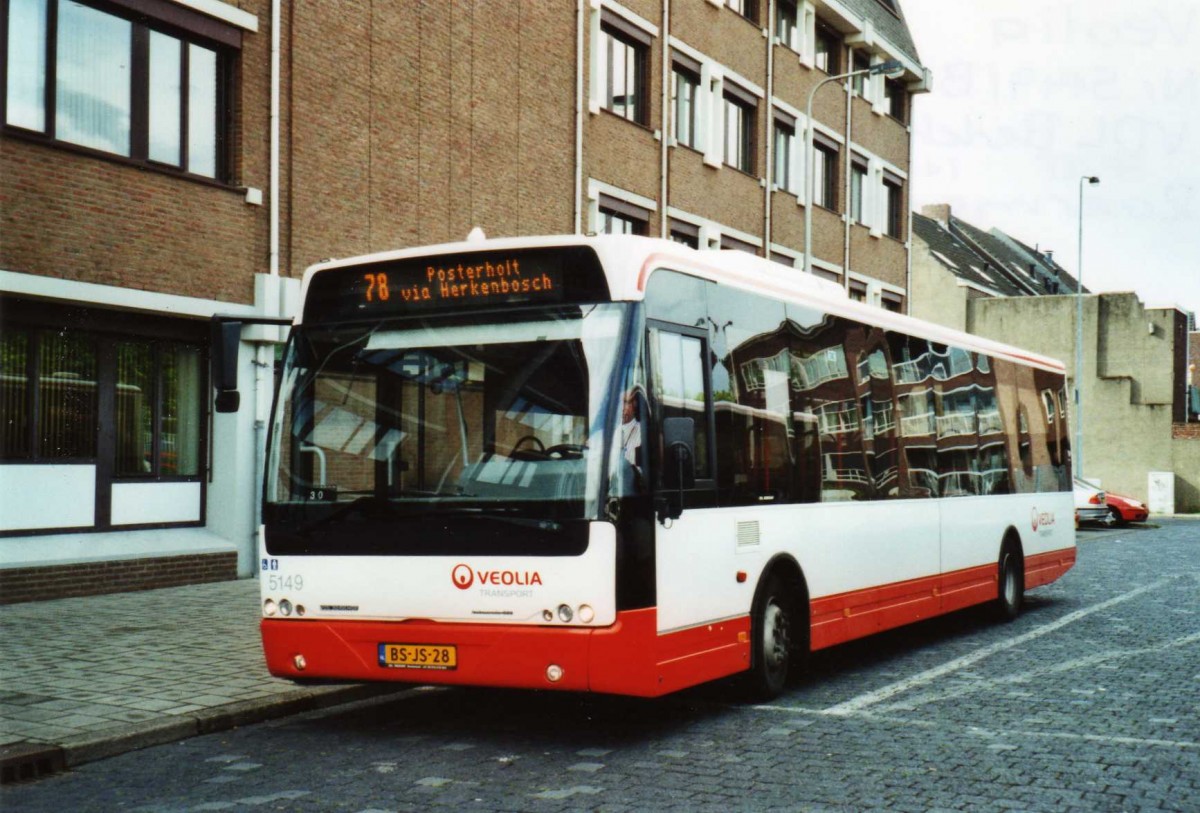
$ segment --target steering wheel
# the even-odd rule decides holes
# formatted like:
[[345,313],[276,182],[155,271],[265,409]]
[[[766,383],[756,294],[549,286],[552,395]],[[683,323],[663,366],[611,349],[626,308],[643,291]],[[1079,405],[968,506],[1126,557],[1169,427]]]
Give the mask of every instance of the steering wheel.
[[[514,444],[508,456],[511,458],[521,460],[540,460],[545,458],[548,453],[544,444],[540,439],[533,435],[526,435],[517,440]],[[531,448],[525,449],[521,449],[522,445],[527,442],[531,442]]]
[[556,445],[546,448],[544,453],[548,458],[560,460],[574,460],[581,459],[587,447],[583,444],[575,444],[566,443]]

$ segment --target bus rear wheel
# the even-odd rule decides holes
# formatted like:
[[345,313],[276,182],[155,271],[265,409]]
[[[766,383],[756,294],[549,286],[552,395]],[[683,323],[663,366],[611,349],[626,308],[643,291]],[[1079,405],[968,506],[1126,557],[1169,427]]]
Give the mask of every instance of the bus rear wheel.
[[1002,547],[998,568],[998,594],[995,607],[997,617],[1003,621],[1011,621],[1019,615],[1023,604],[1024,584],[1023,564],[1018,547],[1010,541],[1006,541]]
[[778,696],[786,685],[796,650],[794,627],[796,620],[793,603],[788,595],[784,581],[773,575],[762,587],[752,618],[753,636],[752,666],[749,677],[749,689],[753,699],[768,700]]

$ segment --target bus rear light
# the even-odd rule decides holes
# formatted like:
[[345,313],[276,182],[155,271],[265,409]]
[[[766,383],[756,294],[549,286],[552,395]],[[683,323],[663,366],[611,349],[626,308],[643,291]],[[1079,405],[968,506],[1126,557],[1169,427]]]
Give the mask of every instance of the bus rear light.
[[277,606],[274,600],[270,599],[265,599],[263,606],[263,612],[265,616],[272,617],[276,615],[277,610]]
[[307,665],[305,657],[301,654],[296,654],[293,659],[293,663],[297,671],[304,671]]
[[559,619],[565,623],[569,623],[574,617],[574,613],[571,607],[565,604],[560,604],[557,610]]
[[585,604],[579,607],[578,612],[578,617],[581,622],[586,624],[590,623],[594,620],[595,616],[593,608]]
[[556,683],[560,681],[564,674],[564,670],[559,666],[555,664],[550,664],[546,670],[546,678],[552,683]]
[[293,606],[289,600],[284,599],[279,602],[279,610],[280,614],[286,617],[291,615]]

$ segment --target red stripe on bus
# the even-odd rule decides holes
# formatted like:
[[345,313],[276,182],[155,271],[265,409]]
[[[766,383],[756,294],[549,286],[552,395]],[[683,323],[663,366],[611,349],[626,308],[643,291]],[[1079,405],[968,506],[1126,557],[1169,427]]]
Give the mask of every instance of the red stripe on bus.
[[[810,604],[811,649],[817,650],[992,600],[998,594],[998,565],[987,565],[814,599]],[[1076,555],[1074,547],[1031,556],[1025,558],[1025,588],[1029,589],[1054,581],[1073,566]]]
[[[662,695],[742,671],[750,665],[751,618],[746,615],[658,635],[656,608],[620,612],[614,625],[600,629],[404,621],[262,619],[261,630],[270,674],[288,679],[329,679],[574,690],[645,696]],[[997,595],[998,567],[989,565],[815,599],[810,606],[812,649],[822,648],[994,599]],[[379,645],[388,643],[456,646],[457,666],[452,670],[387,668],[379,664]],[[1025,558],[1026,589],[1054,581],[1075,563],[1074,547]],[[551,683],[546,674],[551,663],[562,670],[562,679]]]

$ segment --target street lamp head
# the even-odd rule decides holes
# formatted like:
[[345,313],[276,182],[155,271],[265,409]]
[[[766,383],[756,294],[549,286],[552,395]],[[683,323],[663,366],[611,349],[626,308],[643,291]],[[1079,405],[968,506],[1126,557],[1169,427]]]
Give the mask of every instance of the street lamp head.
[[871,66],[868,73],[872,75],[879,74],[883,74],[889,78],[896,78],[903,74],[905,69],[902,63],[898,60],[888,60]]
[[1088,183],[1094,185],[1099,183],[1100,181],[1099,177],[1095,176],[1084,176]]

